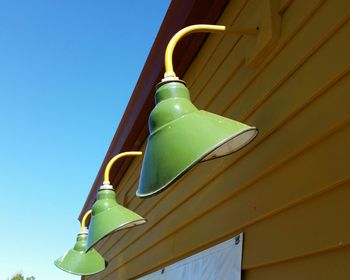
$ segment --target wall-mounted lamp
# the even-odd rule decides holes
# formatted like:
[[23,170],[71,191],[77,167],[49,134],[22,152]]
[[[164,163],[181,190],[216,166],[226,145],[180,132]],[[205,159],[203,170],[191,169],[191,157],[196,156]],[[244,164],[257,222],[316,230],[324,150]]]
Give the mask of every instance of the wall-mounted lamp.
[[157,194],[169,186],[187,172],[197,163],[227,155],[240,149],[254,139],[258,132],[257,128],[211,113],[198,109],[192,104],[186,84],[177,77],[173,69],[172,56],[176,43],[184,36],[194,32],[226,32],[242,34],[253,36],[258,33],[258,29],[236,30],[217,25],[194,25],[185,28],[176,33],[168,44],[165,55],[165,70],[164,79],[157,86],[155,97],[156,105],[149,117],[149,127],[150,133],[145,153],[137,195],[141,197],[147,197]]
[[97,194],[97,199],[92,208],[92,216],[89,228],[89,232],[87,246],[87,250],[89,250],[98,242],[114,232],[127,228],[142,224],[146,222],[144,218],[117,203],[116,194],[109,180],[109,174],[112,166],[119,158],[127,156],[137,156],[142,155],[142,152],[124,152],[112,158],[107,165],[105,171],[103,184]]
[[88,231],[85,225],[87,217],[92,213],[90,209],[84,216],[82,220],[81,226],[81,230],[77,237],[77,240],[75,246],[54,262],[57,267],[69,273],[77,275],[90,275],[95,274],[104,270],[107,264],[101,255],[97,251],[93,249],[86,252],[86,248],[88,236]]

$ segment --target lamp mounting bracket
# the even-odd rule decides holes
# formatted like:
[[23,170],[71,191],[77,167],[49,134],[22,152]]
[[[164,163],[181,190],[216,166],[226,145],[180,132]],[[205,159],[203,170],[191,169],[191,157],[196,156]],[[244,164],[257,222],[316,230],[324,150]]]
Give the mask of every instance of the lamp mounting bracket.
[[237,20],[238,21],[234,26],[241,26],[240,22],[249,22],[248,30],[255,27],[259,29],[256,36],[243,36],[246,44],[246,53],[245,57],[247,66],[252,67],[257,67],[276,45],[279,37],[281,24],[281,16],[279,12],[280,8],[280,0],[261,0],[256,2],[255,8],[249,9],[248,14]]

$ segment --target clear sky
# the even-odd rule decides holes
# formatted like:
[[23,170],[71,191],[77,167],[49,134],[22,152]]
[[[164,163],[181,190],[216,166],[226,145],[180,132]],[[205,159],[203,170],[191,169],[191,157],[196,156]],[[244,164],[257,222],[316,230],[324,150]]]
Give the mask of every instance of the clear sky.
[[84,0],[0,0],[0,171],[0,222],[0,280],[4,280],[20,270],[26,276],[34,276],[39,280],[56,280],[79,279],[56,268],[52,262],[74,245],[79,228],[78,216],[118,125],[168,7],[170,0],[152,0],[148,1],[134,0],[123,1],[109,0],[102,1]]

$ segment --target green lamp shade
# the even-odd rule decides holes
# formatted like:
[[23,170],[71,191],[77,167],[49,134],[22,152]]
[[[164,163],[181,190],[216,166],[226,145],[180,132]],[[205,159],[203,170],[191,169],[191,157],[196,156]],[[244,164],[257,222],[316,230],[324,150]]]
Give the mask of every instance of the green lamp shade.
[[112,189],[100,189],[97,195],[97,199],[92,208],[92,214],[90,223],[89,228],[89,232],[87,246],[87,250],[90,250],[95,244],[101,240],[114,232],[134,226],[142,224],[146,222],[144,218],[117,203],[115,191]]
[[191,102],[188,89],[183,81],[172,81],[170,82],[162,83],[158,86],[155,97],[156,101],[156,105],[151,114],[149,120],[149,126],[150,132],[143,162],[138,190],[136,194],[140,197],[148,197],[156,194],[168,187],[199,162],[227,155],[240,149],[249,143],[257,134],[257,129],[239,122],[211,113],[197,109]]
[[87,234],[83,233],[84,234],[78,234],[77,241],[73,249],[70,250],[64,255],[55,261],[55,265],[59,268],[69,273],[77,275],[90,275],[95,274],[102,271],[106,268],[106,263],[102,256],[94,249],[86,252]]

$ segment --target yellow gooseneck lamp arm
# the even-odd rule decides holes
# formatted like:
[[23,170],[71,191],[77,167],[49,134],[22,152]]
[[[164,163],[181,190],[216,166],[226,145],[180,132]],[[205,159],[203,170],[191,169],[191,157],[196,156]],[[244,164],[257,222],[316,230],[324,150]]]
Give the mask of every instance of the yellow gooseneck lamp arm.
[[90,210],[88,210],[85,214],[82,219],[81,226],[81,233],[87,232],[86,231],[87,229],[86,225],[86,221],[89,216],[89,214],[90,216],[92,212],[91,208]]
[[198,24],[196,25],[192,25],[184,28],[177,32],[168,43],[165,54],[165,72],[164,76],[165,80],[169,79],[177,78],[173,68],[172,58],[174,49],[179,40],[185,36],[197,32],[205,32],[218,33],[222,32],[233,33],[243,35],[256,35],[258,31],[257,29],[240,29],[230,28],[225,26],[219,25]]
[[110,182],[109,177],[110,171],[114,163],[119,159],[126,156],[138,156],[142,155],[142,152],[138,151],[130,151],[128,152],[124,152],[117,155],[110,160],[107,165],[105,169],[104,176],[103,186],[104,185],[110,185]]

